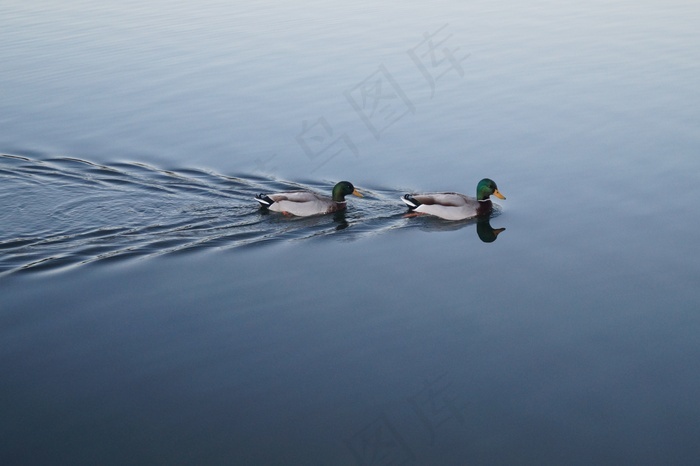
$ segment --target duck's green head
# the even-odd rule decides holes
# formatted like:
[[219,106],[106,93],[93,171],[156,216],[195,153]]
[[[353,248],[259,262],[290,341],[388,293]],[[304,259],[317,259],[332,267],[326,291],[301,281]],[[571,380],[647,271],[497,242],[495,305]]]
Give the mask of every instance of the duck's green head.
[[484,178],[478,183],[476,191],[477,191],[477,200],[481,201],[488,200],[491,195],[494,195],[500,199],[506,199],[498,190],[496,183],[490,179]]
[[334,186],[332,193],[332,197],[333,201],[338,202],[345,202],[345,196],[351,194],[359,197],[363,197],[363,195],[357,191],[351,183],[347,181],[341,181]]

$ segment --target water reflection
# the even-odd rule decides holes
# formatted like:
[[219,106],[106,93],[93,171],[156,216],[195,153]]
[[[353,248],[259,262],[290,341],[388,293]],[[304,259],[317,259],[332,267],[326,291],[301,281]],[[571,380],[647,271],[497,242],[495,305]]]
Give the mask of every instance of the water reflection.
[[437,218],[405,219],[403,207],[398,200],[401,191],[389,188],[362,189],[366,196],[361,203],[355,203],[346,210],[327,215],[296,217],[272,215],[265,209],[259,209],[253,200],[257,192],[305,189],[324,192],[333,186],[326,182],[297,183],[249,176],[231,176],[193,169],[161,169],[139,163],[123,163],[106,165],[70,158],[37,159],[0,154],[0,167],[4,179],[0,193],[6,207],[0,213],[3,229],[0,233],[0,273],[24,270],[47,270],[109,259],[156,255],[215,247],[233,248],[259,242],[305,239],[342,232],[343,241],[395,229],[417,227],[425,231],[451,231],[476,224],[477,235],[484,242],[493,242],[504,228],[492,229],[488,219],[460,221],[448,221]]
[[491,219],[497,217],[500,210],[495,215],[488,217],[483,217],[458,221],[445,220],[430,216],[419,216],[411,219],[411,222],[415,224],[420,230],[428,232],[436,232],[455,231],[463,228],[476,226],[476,233],[480,240],[485,243],[491,243],[495,241],[500,233],[507,229],[503,227],[493,228],[491,224]]
[[497,238],[499,234],[506,230],[504,227],[495,229],[490,225],[490,219],[486,218],[478,221],[476,227],[477,233],[482,242],[489,243],[494,242]]
[[338,211],[333,214],[333,219],[337,224],[335,228],[336,231],[340,231],[345,229],[349,227],[350,225],[346,218],[346,212],[344,211]]

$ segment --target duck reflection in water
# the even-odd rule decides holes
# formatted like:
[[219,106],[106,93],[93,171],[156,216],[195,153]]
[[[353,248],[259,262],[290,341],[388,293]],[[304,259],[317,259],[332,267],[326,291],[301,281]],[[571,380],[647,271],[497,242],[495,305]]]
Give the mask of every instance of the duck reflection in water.
[[498,228],[494,229],[490,224],[490,218],[484,218],[477,221],[476,229],[479,237],[483,242],[488,243],[494,242],[497,238],[499,234],[506,230],[503,228]]
[[482,217],[460,221],[447,221],[426,216],[422,217],[411,223],[424,231],[434,232],[443,231],[453,231],[468,227],[476,224],[476,231],[480,240],[485,243],[493,243],[501,233],[507,229],[503,227],[494,229],[490,223],[491,217]]

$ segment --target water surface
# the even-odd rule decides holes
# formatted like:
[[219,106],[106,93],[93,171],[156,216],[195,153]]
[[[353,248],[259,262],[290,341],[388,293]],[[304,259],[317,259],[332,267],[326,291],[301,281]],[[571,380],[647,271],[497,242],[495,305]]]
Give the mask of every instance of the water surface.
[[[445,2],[429,5],[422,2],[256,2],[244,5],[208,1],[184,7],[163,2],[9,2],[0,5],[0,61],[0,195],[0,461],[4,464],[696,464],[698,456],[700,370],[698,264],[700,182],[699,7],[689,2]],[[483,242],[483,224],[407,218],[399,197],[403,192],[456,191],[471,194],[480,178],[492,177],[506,196],[490,225],[505,229],[495,241]],[[252,198],[257,192],[304,188],[325,192],[344,178],[366,193],[339,216],[294,219],[261,212]]]

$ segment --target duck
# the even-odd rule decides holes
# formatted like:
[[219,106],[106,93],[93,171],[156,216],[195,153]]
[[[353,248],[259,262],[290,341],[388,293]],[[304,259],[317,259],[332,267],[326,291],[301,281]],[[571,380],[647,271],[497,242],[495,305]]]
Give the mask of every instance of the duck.
[[449,220],[461,220],[491,215],[493,206],[489,196],[493,195],[500,199],[507,199],[499,191],[495,182],[488,178],[483,178],[477,185],[476,192],[478,197],[474,198],[458,193],[451,192],[441,193],[411,194],[405,194],[401,199],[410,209],[408,216],[416,216],[422,214],[430,215]]
[[334,186],[331,197],[325,196],[311,191],[305,190],[268,194],[258,194],[254,199],[259,202],[262,208],[277,212],[281,212],[285,215],[302,216],[309,216],[326,214],[346,210],[346,204],[345,196],[350,194],[360,197],[364,197],[349,181],[341,181]]

